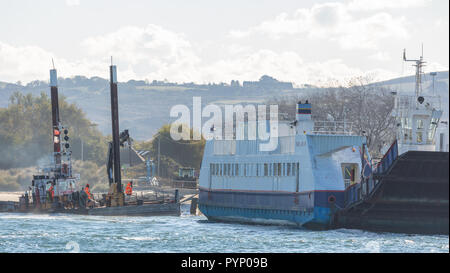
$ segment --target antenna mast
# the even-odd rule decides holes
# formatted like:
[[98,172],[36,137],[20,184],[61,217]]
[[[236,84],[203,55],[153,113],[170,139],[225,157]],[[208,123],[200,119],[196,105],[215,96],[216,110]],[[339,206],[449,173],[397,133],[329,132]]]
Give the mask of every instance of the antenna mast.
[[422,81],[421,77],[423,73],[422,69],[423,67],[426,62],[424,61],[423,60],[423,43],[422,45],[422,53],[419,59],[407,59],[406,56],[406,49],[404,49],[403,54],[403,60],[406,62],[415,62],[414,66],[416,67],[416,71],[415,78],[416,76],[415,94],[417,98],[422,92]]

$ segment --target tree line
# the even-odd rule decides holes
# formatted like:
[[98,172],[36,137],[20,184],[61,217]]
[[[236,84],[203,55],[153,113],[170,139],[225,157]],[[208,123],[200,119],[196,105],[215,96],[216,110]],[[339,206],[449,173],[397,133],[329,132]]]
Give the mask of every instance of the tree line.
[[344,84],[335,84],[331,87],[324,88],[305,94],[300,94],[294,97],[279,97],[269,100],[267,104],[278,104],[279,113],[286,113],[288,119],[295,119],[296,103],[299,101],[305,102],[307,99],[312,105],[312,119],[318,121],[344,121],[352,123],[350,128],[353,134],[366,136],[367,140],[367,145],[373,157],[382,157],[383,148],[392,143],[395,137],[395,118],[391,115],[394,105],[393,90],[376,84],[371,84],[370,78],[364,77],[358,77],[350,80]]

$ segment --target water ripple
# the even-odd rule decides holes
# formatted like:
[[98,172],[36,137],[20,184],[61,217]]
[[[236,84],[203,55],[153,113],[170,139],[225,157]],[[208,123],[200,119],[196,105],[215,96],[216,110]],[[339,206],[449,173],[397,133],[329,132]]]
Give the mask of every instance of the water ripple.
[[414,235],[387,233],[378,233],[349,229],[342,229],[326,231],[313,231],[285,226],[274,226],[248,225],[210,222],[203,216],[191,216],[185,213],[180,217],[114,217],[71,215],[49,215],[15,214],[0,213],[0,252],[67,252],[71,250],[83,252],[278,252],[352,252],[449,252],[449,236],[445,235],[430,236],[426,235]]

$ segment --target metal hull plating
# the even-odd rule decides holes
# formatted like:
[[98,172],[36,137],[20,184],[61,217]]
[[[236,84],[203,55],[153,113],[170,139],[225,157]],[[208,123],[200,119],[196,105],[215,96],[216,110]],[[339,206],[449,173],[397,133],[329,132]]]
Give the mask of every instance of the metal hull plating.
[[378,181],[374,191],[361,202],[339,213],[338,217],[338,225],[347,228],[357,228],[378,231],[430,234],[449,234],[449,228],[449,152],[441,152],[409,151],[392,160],[391,165],[383,172],[374,174],[374,179]]
[[218,221],[248,223],[278,225],[290,225],[301,226],[312,229],[328,229],[334,227],[335,221],[334,215],[337,209],[344,206],[345,201],[350,191],[318,191],[297,193],[283,192],[255,192],[233,191],[210,191],[200,188],[200,193],[199,197],[200,203],[199,208],[202,212],[209,220]]

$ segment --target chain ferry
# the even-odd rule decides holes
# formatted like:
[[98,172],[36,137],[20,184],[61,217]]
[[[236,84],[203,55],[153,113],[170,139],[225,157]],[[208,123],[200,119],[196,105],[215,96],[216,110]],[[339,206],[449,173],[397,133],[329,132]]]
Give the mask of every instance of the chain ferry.
[[[443,113],[440,107],[439,98],[423,94],[421,86],[423,59],[409,60],[404,56],[405,61],[414,61],[416,68],[416,89],[414,94],[394,94],[395,104],[392,114],[396,121],[396,140],[389,146],[383,158],[377,164],[373,164],[366,145],[366,136],[352,135],[351,125],[344,122],[314,122],[311,118],[311,103],[297,103],[296,121],[289,123],[279,123],[279,132],[276,140],[277,148],[271,151],[261,150],[261,140],[211,139],[206,142],[199,180],[199,210],[210,220],[270,224],[290,224],[312,229],[351,228],[379,231],[433,234],[449,234],[449,182],[448,159],[448,139],[440,119]],[[439,132],[439,137],[434,136]]]

